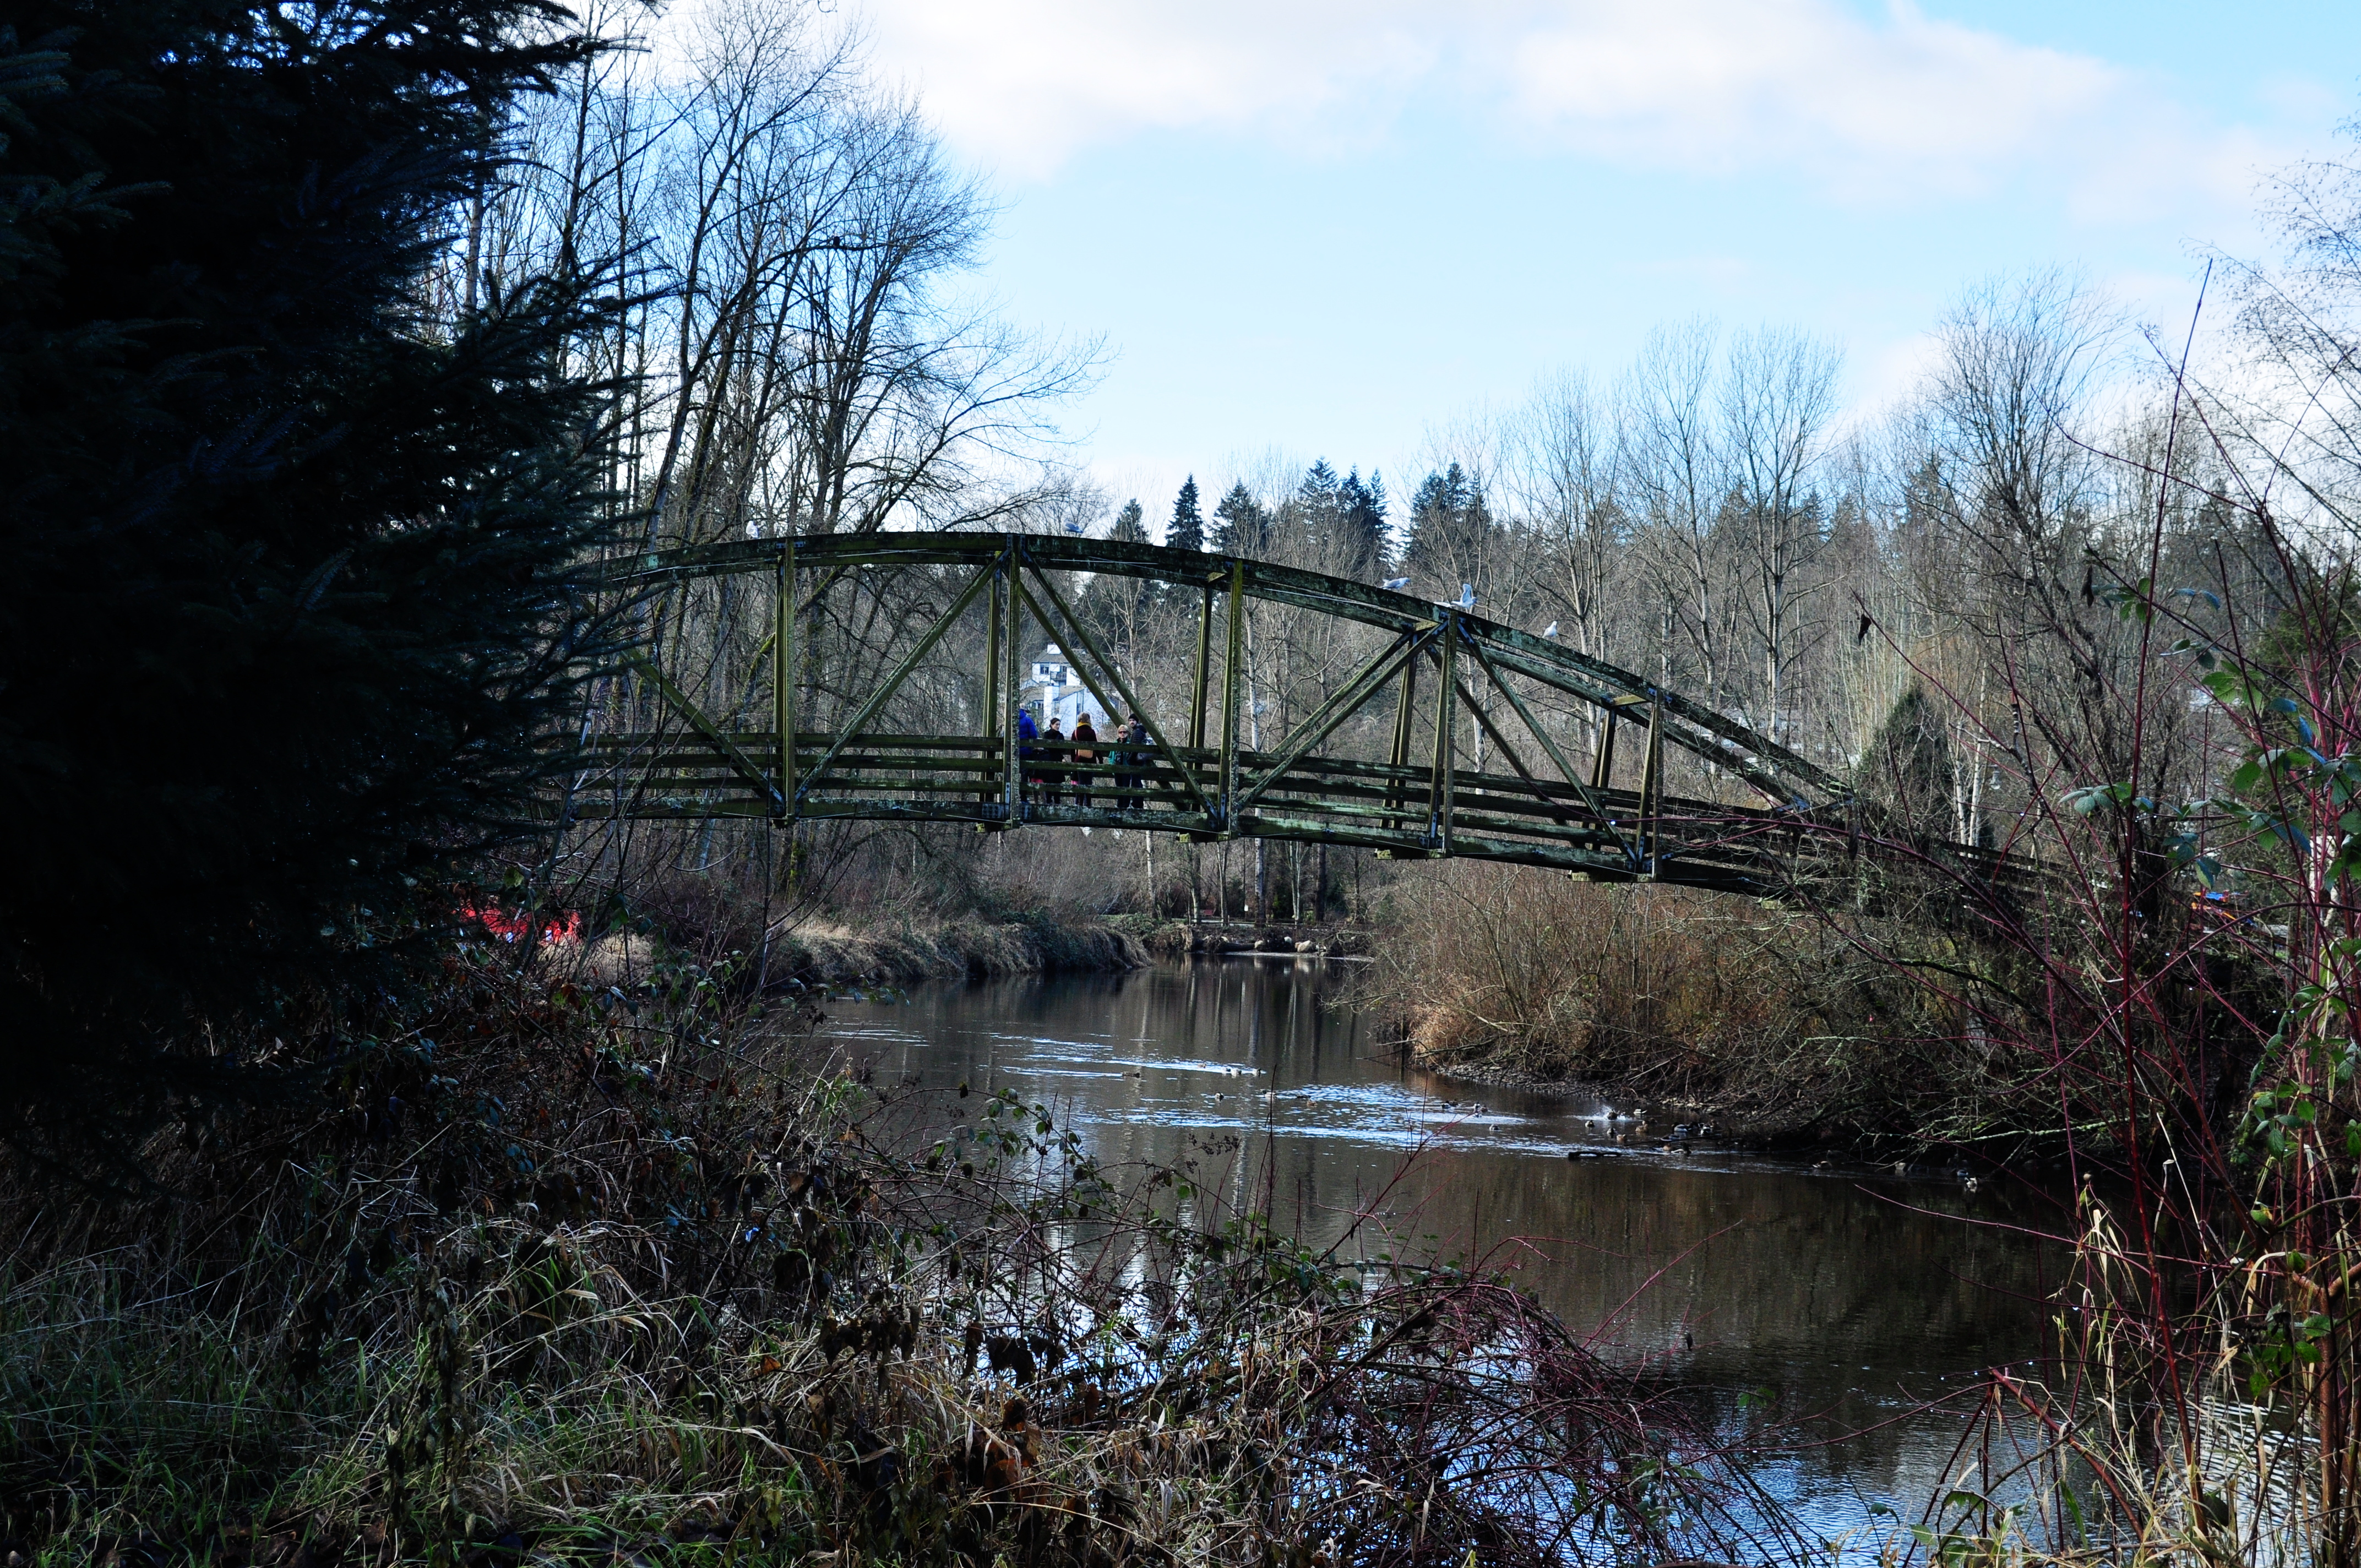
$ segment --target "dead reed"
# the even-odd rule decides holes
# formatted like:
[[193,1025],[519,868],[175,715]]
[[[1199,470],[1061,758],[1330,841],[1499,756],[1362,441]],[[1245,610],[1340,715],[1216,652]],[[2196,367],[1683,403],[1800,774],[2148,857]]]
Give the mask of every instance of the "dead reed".
[[397,1034],[357,1045],[313,1112],[185,1126],[155,1154],[160,1190],[126,1206],[18,1188],[7,1204],[18,1244],[0,1281],[1,1547],[29,1562],[384,1563],[1452,1563],[1785,1555],[1796,1545],[1691,1403],[1598,1358],[1579,1337],[1504,1283],[1408,1266],[1369,1275],[1223,1208],[1183,1170],[1101,1168],[1078,1136],[1012,1098],[953,1097],[940,1104],[812,1069],[798,1008],[754,1003],[732,965],[666,961],[631,984],[593,985],[493,945],[456,953],[434,1003]]

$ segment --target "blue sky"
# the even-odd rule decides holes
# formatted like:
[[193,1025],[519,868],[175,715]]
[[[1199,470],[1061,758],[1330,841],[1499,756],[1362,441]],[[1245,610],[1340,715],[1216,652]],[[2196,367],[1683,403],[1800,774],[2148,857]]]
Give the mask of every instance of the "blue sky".
[[1185,470],[1211,488],[1267,450],[1384,469],[1398,499],[1408,492],[1434,427],[1516,400],[1539,375],[1573,364],[1611,376],[1653,323],[1705,313],[1733,325],[1799,324],[1844,348],[1850,406],[1873,411],[1913,383],[1930,324],[1964,286],[2002,272],[2060,264],[2077,269],[2142,318],[2186,323],[2203,245],[2259,256],[2270,242],[2256,214],[2259,181],[2291,160],[2345,150],[2336,127],[2361,111],[2361,5],[2026,4],[1876,5],[1833,0],[870,0],[862,19],[882,79],[906,83],[1003,205],[981,282],[1016,320],[1053,333],[1104,335],[1111,355],[1102,384],[1061,416],[1099,479],[1160,515]]

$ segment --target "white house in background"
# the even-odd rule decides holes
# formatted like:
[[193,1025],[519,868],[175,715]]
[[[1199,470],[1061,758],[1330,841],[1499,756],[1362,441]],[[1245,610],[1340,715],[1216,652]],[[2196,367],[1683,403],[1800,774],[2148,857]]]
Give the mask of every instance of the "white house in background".
[[1019,702],[1031,712],[1038,727],[1045,731],[1051,718],[1060,721],[1063,732],[1071,735],[1081,714],[1089,712],[1102,735],[1108,733],[1108,717],[1081,680],[1059,644],[1046,643],[1020,684]]

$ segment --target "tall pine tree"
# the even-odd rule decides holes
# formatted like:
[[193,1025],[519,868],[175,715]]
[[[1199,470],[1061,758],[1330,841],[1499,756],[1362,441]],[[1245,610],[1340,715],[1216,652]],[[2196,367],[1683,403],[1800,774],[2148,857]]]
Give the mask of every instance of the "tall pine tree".
[[454,858],[513,834],[535,783],[566,758],[535,749],[597,645],[579,573],[604,516],[601,392],[566,372],[562,350],[598,316],[583,280],[511,280],[471,321],[429,325],[415,305],[466,200],[493,176],[498,116],[590,49],[545,0],[330,0],[302,7],[216,0],[18,0],[0,44],[0,545],[11,579],[0,613],[0,791],[16,826],[0,901],[0,1014],[7,1017],[0,1136],[39,1160],[127,1173],[141,1138],[172,1110],[292,1086],[239,1060],[252,1040],[295,1064],[351,1050],[451,908]]
[[1149,543],[1144,521],[1144,511],[1137,498],[1128,500],[1119,510],[1110,529],[1109,539],[1119,542],[1137,543]]
[[1268,554],[1270,543],[1270,519],[1241,482],[1235,482],[1214,510],[1215,522],[1209,540],[1209,547],[1216,553],[1257,556]]
[[1483,588],[1483,566],[1488,552],[1491,521],[1481,486],[1455,460],[1442,472],[1431,472],[1412,495],[1402,564],[1417,583],[1418,590],[1440,598],[1455,598],[1463,582]]
[[1171,518],[1167,529],[1164,543],[1168,547],[1198,551],[1205,549],[1204,522],[1200,507],[1200,494],[1192,474],[1186,478],[1176,500]]
[[1380,473],[1374,469],[1367,483],[1360,480],[1356,468],[1350,470],[1339,491],[1345,522],[1356,547],[1356,561],[1354,575],[1373,576],[1379,574],[1389,565],[1388,502]]

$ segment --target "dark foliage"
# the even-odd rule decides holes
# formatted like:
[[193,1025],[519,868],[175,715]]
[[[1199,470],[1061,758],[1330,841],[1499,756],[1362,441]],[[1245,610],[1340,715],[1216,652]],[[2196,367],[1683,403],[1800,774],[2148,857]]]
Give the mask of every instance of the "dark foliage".
[[1166,531],[1164,543],[1170,548],[1198,550],[1205,549],[1205,532],[1198,488],[1192,475],[1187,477],[1176,499],[1172,516]]
[[1365,575],[1378,572],[1389,563],[1388,500],[1381,475],[1374,468],[1367,482],[1360,479],[1356,468],[1349,471],[1340,488],[1339,498],[1344,521],[1359,550],[1358,572]]
[[16,828],[0,901],[0,1014],[8,1019],[0,1136],[40,1158],[122,1173],[138,1139],[175,1103],[215,1103],[296,1082],[287,1069],[337,1051],[396,991],[411,943],[448,911],[452,857],[515,832],[529,788],[558,761],[533,742],[598,651],[577,576],[600,518],[601,392],[562,368],[561,348],[598,313],[581,279],[496,286],[468,320],[436,324],[417,302],[467,199],[492,170],[500,112],[590,48],[544,0],[369,0],[292,8],[204,0],[28,1],[0,39],[0,520],[12,590],[0,604],[0,796]]
[[1240,482],[1235,484],[1214,509],[1215,522],[1208,541],[1208,548],[1219,554],[1266,556],[1269,552],[1272,520]]
[[1411,574],[1446,594],[1456,586],[1454,578],[1485,555],[1484,545],[1493,523],[1480,483],[1454,461],[1442,472],[1429,474],[1413,494],[1401,563]]
[[1136,498],[1127,501],[1118,513],[1110,530],[1109,538],[1119,542],[1136,543],[1151,543],[1145,525],[1143,510]]

